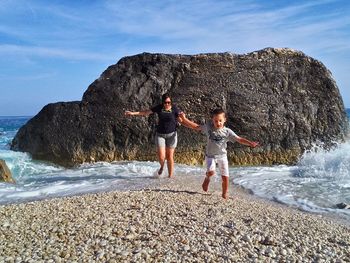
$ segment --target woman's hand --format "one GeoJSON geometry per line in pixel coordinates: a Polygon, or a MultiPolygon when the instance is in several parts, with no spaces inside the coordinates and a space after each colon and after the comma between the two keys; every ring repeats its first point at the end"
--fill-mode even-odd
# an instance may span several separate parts
{"type": "Polygon", "coordinates": [[[124,114],[126,116],[132,116],[133,114],[133,112],[129,111],[125,111],[124,114]]]}
{"type": "Polygon", "coordinates": [[[144,110],[142,111],[125,111],[124,114],[126,116],[147,116],[153,113],[152,112],[151,110],[144,110]]]}

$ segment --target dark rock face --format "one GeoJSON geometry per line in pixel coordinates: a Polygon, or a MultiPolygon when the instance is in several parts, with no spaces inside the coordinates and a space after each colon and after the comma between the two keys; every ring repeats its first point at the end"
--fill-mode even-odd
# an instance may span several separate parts
{"type": "MultiPolygon", "coordinates": [[[[155,147],[153,139],[156,116],[144,117],[124,117],[124,111],[148,109],[152,106],[158,104],[163,93],[168,92],[181,110],[185,112],[190,119],[200,123],[209,117],[209,112],[217,106],[226,109],[228,119],[227,126],[233,129],[238,135],[260,142],[261,147],[253,149],[236,143],[228,145],[230,163],[241,164],[255,164],[294,163],[302,153],[316,142],[324,142],[327,148],[332,142],[344,139],[347,125],[347,120],[342,100],[335,82],[330,73],[323,64],[301,52],[285,49],[275,49],[269,48],[241,56],[229,53],[214,54],[186,55],[142,54],[121,59],[118,63],[109,67],[96,81],[91,84],[79,102],[57,103],[47,105],[18,132],[12,143],[12,149],[31,153],[34,158],[52,161],[65,166],[94,161],[131,160],[156,160],[155,147]]],[[[202,163],[205,144],[205,137],[184,127],[179,127],[179,142],[176,154],[176,162],[193,163],[202,163]]]]}
{"type": "Polygon", "coordinates": [[[15,183],[15,181],[12,176],[12,174],[5,161],[1,159],[0,160],[0,182],[13,183],[15,183]]]}

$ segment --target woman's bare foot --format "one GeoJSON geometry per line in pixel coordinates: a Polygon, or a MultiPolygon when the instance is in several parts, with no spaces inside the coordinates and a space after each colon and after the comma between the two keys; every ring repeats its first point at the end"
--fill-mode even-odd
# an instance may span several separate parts
{"type": "Polygon", "coordinates": [[[210,180],[209,176],[206,176],[202,185],[202,187],[203,191],[207,192],[208,190],[209,185],[210,181],[210,180]]]}
{"type": "Polygon", "coordinates": [[[159,171],[158,169],[158,175],[161,175],[163,172],[163,167],[160,167],[159,171]]]}
{"type": "Polygon", "coordinates": [[[227,200],[229,198],[228,193],[222,193],[222,198],[226,199],[227,200]]]}

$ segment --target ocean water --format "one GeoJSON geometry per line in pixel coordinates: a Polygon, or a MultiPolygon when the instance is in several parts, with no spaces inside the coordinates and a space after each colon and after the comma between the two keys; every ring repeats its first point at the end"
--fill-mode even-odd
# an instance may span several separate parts
{"type": "MultiPolygon", "coordinates": [[[[233,182],[251,191],[255,195],[299,208],[306,211],[318,213],[330,213],[350,222],[350,209],[337,209],[336,204],[343,203],[350,204],[350,139],[348,138],[345,142],[340,144],[328,151],[316,146],[312,150],[305,152],[296,165],[294,166],[279,165],[266,167],[255,167],[233,168],[231,171],[235,178],[233,182]]],[[[347,114],[350,120],[350,109],[346,109],[347,114]]]]}
{"type": "MultiPolygon", "coordinates": [[[[10,144],[19,128],[28,121],[31,117],[12,117],[0,116],[0,159],[5,160],[17,184],[0,183],[0,204],[6,204],[39,200],[55,197],[59,197],[114,190],[138,189],[143,187],[147,187],[158,180],[157,171],[160,165],[156,162],[114,162],[110,163],[104,162],[100,162],[92,164],[84,164],[75,168],[69,169],[46,162],[33,160],[29,154],[10,150],[10,144]]],[[[182,176],[202,174],[201,168],[182,165],[176,165],[176,172],[182,176]]],[[[165,172],[163,177],[166,177],[165,172]]]]}
{"type": "MultiPolygon", "coordinates": [[[[19,128],[28,121],[31,117],[0,117],[0,159],[4,159],[12,172],[17,184],[0,183],[0,204],[23,202],[49,198],[76,195],[86,193],[116,190],[136,189],[148,186],[158,180],[155,175],[159,165],[155,162],[114,162],[110,163],[102,162],[91,164],[84,164],[76,168],[68,169],[45,162],[33,160],[25,153],[11,151],[9,145],[19,128]]],[[[330,151],[326,151],[316,147],[303,155],[297,165],[293,166],[278,165],[272,166],[230,167],[230,181],[250,190],[254,194],[260,197],[272,200],[308,211],[319,213],[329,213],[350,221],[350,210],[338,209],[334,206],[338,203],[350,203],[350,141],[346,141],[330,151]]],[[[181,176],[184,181],[189,177],[203,177],[205,167],[197,166],[190,166],[175,164],[175,176],[181,176]]],[[[219,185],[220,181],[217,177],[216,181],[219,185]]],[[[350,117],[349,108],[347,112],[350,117]]]]}

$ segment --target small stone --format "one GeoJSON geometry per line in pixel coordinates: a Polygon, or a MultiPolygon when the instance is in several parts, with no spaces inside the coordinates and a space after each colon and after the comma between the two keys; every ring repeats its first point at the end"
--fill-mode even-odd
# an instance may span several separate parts
{"type": "Polygon", "coordinates": [[[275,252],[271,249],[273,248],[268,247],[270,248],[267,248],[265,251],[265,255],[266,253],[269,257],[273,258],[276,257],[275,252]]]}
{"type": "Polygon", "coordinates": [[[185,247],[184,245],[184,250],[186,251],[190,250],[190,246],[186,245],[185,247]]]}
{"type": "Polygon", "coordinates": [[[7,221],[5,221],[2,225],[2,227],[7,228],[11,227],[10,226],[10,223],[7,221]]]}
{"type": "Polygon", "coordinates": [[[129,240],[134,239],[135,235],[133,234],[128,234],[125,238],[129,240]]]}
{"type": "Polygon", "coordinates": [[[99,241],[101,242],[99,243],[101,247],[104,247],[109,243],[105,240],[101,240],[103,241],[99,241]]]}
{"type": "Polygon", "coordinates": [[[122,251],[120,254],[125,257],[127,257],[129,254],[129,252],[127,251],[122,251]]]}
{"type": "Polygon", "coordinates": [[[244,235],[242,238],[242,240],[247,242],[250,243],[251,243],[251,239],[249,235],[244,235]]]}
{"type": "Polygon", "coordinates": [[[337,206],[336,207],[340,209],[350,209],[350,204],[343,203],[339,203],[335,205],[337,206]]]}

